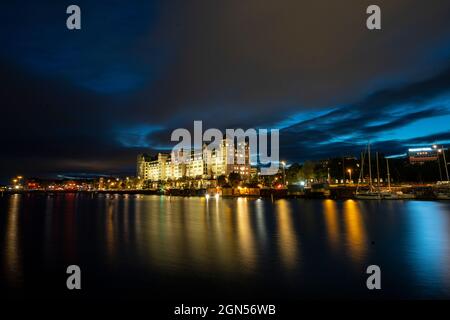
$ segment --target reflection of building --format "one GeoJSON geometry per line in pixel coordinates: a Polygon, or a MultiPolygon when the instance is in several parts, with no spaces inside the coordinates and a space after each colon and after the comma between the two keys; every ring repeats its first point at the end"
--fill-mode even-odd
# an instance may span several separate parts
{"type": "Polygon", "coordinates": [[[410,163],[423,163],[429,161],[437,161],[438,157],[438,155],[437,150],[430,147],[426,147],[422,148],[414,148],[408,149],[408,156],[410,163]]]}
{"type": "Polygon", "coordinates": [[[146,154],[140,154],[137,159],[137,175],[144,180],[157,181],[176,180],[182,178],[202,178],[209,177],[216,178],[221,175],[228,175],[232,172],[238,173],[244,177],[249,177],[250,173],[250,152],[248,142],[239,142],[235,145],[231,139],[223,139],[219,144],[217,149],[210,150],[206,145],[200,150],[192,150],[188,151],[180,150],[171,154],[158,153],[156,157],[151,157],[146,154]]]}

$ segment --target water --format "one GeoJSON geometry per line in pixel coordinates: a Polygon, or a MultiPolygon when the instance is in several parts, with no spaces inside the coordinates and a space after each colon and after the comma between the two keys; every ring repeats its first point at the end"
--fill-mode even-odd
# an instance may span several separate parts
{"type": "Polygon", "coordinates": [[[82,271],[82,290],[79,297],[100,298],[111,296],[125,298],[150,298],[158,300],[203,299],[210,300],[231,299],[369,298],[450,298],[450,202],[412,201],[353,201],[282,199],[273,202],[269,199],[213,199],[154,196],[61,194],[53,197],[45,195],[14,195],[0,197],[0,291],[10,297],[64,297],[69,294],[65,286],[67,265],[78,264],[82,271]],[[380,265],[382,273],[382,290],[375,292],[366,289],[366,267],[372,264],[380,265]]]}

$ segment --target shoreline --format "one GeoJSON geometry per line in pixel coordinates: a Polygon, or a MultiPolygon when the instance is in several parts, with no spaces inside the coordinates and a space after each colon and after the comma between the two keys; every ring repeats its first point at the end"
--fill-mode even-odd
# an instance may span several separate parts
{"type": "MultiPolygon", "coordinates": [[[[8,190],[0,191],[0,197],[18,194],[31,195],[45,195],[52,196],[64,194],[78,194],[95,196],[96,195],[156,195],[170,197],[205,197],[205,190],[198,189],[200,190],[183,190],[188,192],[166,193],[162,192],[159,190],[8,190]]],[[[278,190],[269,190],[271,191],[264,194],[257,195],[253,194],[244,194],[220,195],[220,198],[224,198],[228,199],[235,198],[266,199],[305,199],[312,200],[316,199],[345,200],[352,199],[357,200],[354,195],[350,196],[347,192],[345,195],[334,194],[327,196],[319,193],[305,194],[290,194],[287,192],[277,192],[278,190]]],[[[407,199],[378,199],[378,201],[413,200],[438,201],[448,201],[448,199],[442,199],[429,195],[422,195],[415,198],[407,199]]]]}

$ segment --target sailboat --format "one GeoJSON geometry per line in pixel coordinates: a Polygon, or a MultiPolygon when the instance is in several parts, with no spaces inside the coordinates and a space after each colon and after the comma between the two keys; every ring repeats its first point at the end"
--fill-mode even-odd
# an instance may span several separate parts
{"type": "MultiPolygon", "coordinates": [[[[378,191],[375,191],[372,182],[371,160],[370,147],[370,143],[368,143],[367,148],[368,155],[369,169],[369,190],[364,190],[360,191],[359,188],[359,181],[362,181],[363,177],[364,159],[364,153],[361,158],[361,167],[360,178],[358,182],[357,189],[355,194],[355,198],[357,199],[366,200],[380,200],[381,196],[379,188],[379,171],[377,170],[378,172],[378,181],[377,179],[378,187],[378,191]]],[[[378,170],[378,158],[377,160],[377,168],[378,170]]]]}
{"type": "Polygon", "coordinates": [[[441,200],[450,200],[450,193],[438,192],[434,195],[436,195],[436,199],[441,200]]]}
{"type": "Polygon", "coordinates": [[[398,191],[394,192],[391,188],[389,165],[388,158],[386,158],[387,175],[388,183],[388,189],[380,192],[382,199],[391,200],[415,199],[415,195],[414,194],[404,193],[402,191],[398,191]]]}

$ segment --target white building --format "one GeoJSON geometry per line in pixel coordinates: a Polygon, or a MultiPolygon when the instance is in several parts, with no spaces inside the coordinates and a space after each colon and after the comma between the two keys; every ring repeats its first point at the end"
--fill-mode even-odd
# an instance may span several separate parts
{"type": "Polygon", "coordinates": [[[203,178],[216,178],[221,175],[227,176],[232,172],[238,173],[243,177],[249,177],[250,173],[250,152],[248,143],[245,142],[237,143],[237,147],[230,139],[223,139],[220,144],[217,150],[209,150],[205,145],[202,150],[197,150],[185,151],[181,150],[172,155],[160,153],[155,157],[151,157],[145,154],[139,154],[137,161],[137,173],[138,177],[144,180],[155,181],[177,180],[184,177],[200,179],[203,178]]]}

